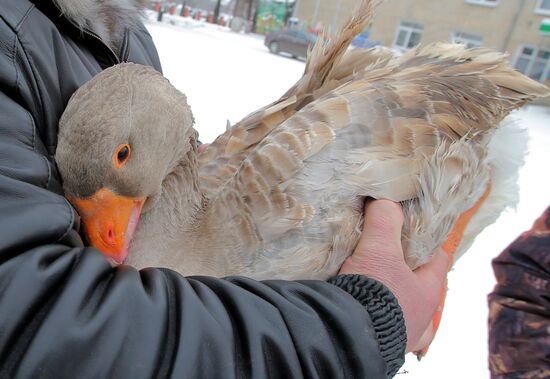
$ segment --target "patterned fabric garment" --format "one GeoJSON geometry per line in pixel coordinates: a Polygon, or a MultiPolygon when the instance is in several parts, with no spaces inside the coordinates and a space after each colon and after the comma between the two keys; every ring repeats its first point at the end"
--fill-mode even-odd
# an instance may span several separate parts
{"type": "Polygon", "coordinates": [[[489,320],[489,363],[493,379],[508,378],[529,379],[550,378],[550,206],[534,224],[531,230],[524,233],[505,250],[493,263],[497,284],[493,292],[489,296],[490,315],[489,320]]]}

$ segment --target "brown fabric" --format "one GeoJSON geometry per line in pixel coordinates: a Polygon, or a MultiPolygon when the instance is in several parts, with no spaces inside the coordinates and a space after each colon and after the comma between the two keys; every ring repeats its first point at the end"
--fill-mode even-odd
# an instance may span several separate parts
{"type": "Polygon", "coordinates": [[[489,296],[489,362],[492,378],[516,378],[520,379],[550,378],[550,206],[535,223],[531,230],[524,233],[505,250],[493,263],[497,284],[494,290],[489,296]]]}

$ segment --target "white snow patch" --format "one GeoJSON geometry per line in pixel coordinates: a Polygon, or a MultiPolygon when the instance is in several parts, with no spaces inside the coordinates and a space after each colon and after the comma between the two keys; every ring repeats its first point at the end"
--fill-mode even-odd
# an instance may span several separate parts
{"type": "Polygon", "coordinates": [[[263,44],[263,37],[256,35],[247,35],[231,32],[224,28],[183,28],[154,22],[146,24],[152,35],[160,55],[164,73],[174,86],[186,94],[196,121],[196,126],[202,142],[212,142],[219,134],[224,133],[227,119],[234,124],[251,112],[276,100],[301,77],[305,66],[304,62],[291,59],[285,56],[272,55],[263,44]]]}

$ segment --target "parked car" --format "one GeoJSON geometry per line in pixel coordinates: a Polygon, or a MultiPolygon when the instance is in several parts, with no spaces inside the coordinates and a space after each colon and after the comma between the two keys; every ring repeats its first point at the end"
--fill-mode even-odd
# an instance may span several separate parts
{"type": "Polygon", "coordinates": [[[276,54],[283,52],[290,54],[295,58],[301,57],[306,58],[308,49],[313,46],[317,38],[315,35],[299,30],[284,30],[277,32],[273,32],[265,36],[264,43],[268,48],[271,53],[276,54]]]}

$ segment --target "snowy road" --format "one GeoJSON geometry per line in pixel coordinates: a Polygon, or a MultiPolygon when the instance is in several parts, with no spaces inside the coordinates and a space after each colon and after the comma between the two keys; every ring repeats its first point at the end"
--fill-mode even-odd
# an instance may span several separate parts
{"type": "MultiPolygon", "coordinates": [[[[480,235],[471,249],[457,264],[449,277],[449,292],[441,327],[428,355],[422,362],[417,363],[414,356],[409,356],[403,370],[408,373],[397,377],[412,379],[422,378],[471,379],[488,378],[487,362],[487,312],[486,297],[494,285],[490,261],[521,232],[529,228],[534,219],[550,204],[550,182],[548,166],[550,159],[550,108],[531,107],[525,111],[515,112],[521,125],[528,128],[531,137],[530,152],[520,176],[520,202],[516,212],[507,212],[493,225],[489,227],[480,235]]],[[[189,103],[195,115],[197,129],[203,142],[211,141],[225,129],[227,119],[234,123],[252,111],[278,98],[299,78],[304,68],[304,63],[285,57],[269,54],[261,39],[256,36],[239,35],[220,28],[208,26],[200,27],[191,24],[186,27],[179,27],[151,22],[147,25],[157,45],[165,74],[178,89],[187,94],[189,103]]]]}

